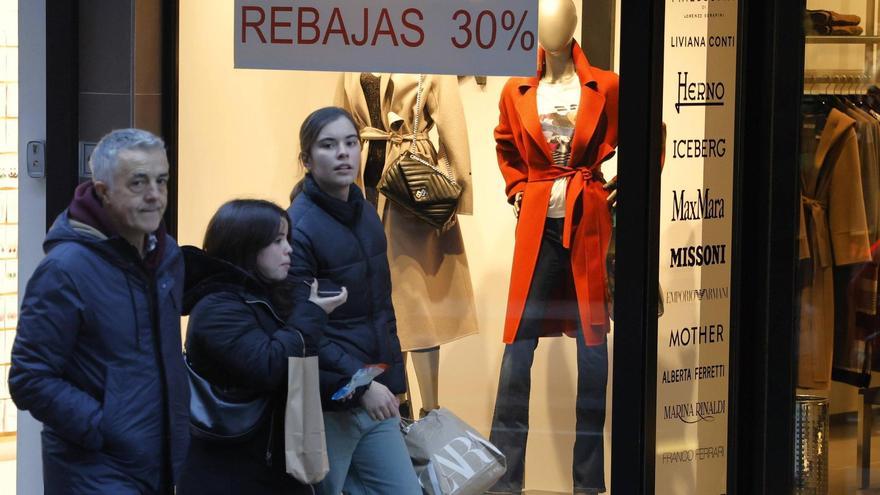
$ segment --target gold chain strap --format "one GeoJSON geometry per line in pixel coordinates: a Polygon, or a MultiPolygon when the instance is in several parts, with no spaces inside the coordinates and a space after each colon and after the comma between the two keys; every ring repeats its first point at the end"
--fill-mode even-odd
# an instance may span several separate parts
{"type": "Polygon", "coordinates": [[[420,112],[422,100],[424,75],[420,74],[419,76],[417,90],[417,97],[414,109],[414,120],[411,144],[409,152],[411,157],[417,161],[425,165],[430,167],[440,174],[444,176],[453,184],[457,184],[452,171],[451,165],[446,157],[438,152],[439,159],[445,163],[448,172],[445,173],[434,165],[420,156],[416,151],[416,142],[419,125],[420,112]]]}

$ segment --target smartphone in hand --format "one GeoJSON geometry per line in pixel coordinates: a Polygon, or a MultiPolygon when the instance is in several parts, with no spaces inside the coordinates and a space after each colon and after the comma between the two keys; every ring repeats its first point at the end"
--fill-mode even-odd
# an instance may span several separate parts
{"type": "MultiPolygon", "coordinates": [[[[342,290],[341,286],[329,279],[317,278],[318,286],[317,296],[322,297],[332,297],[341,294],[342,290]]],[[[312,281],[308,280],[303,280],[304,284],[311,287],[312,281]]]]}
{"type": "Polygon", "coordinates": [[[341,286],[329,279],[318,279],[318,295],[321,297],[330,297],[338,295],[342,292],[341,286]]]}

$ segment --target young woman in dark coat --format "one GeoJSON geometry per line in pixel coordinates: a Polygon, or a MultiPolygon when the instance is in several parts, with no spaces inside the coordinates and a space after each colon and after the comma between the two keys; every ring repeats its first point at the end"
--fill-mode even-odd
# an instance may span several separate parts
{"type": "Polygon", "coordinates": [[[306,299],[295,305],[290,301],[290,287],[286,280],[290,263],[290,232],[286,212],[272,202],[258,200],[233,200],[223,205],[210,221],[204,240],[204,251],[191,246],[183,247],[186,267],[184,313],[189,315],[185,348],[191,368],[223,393],[239,397],[269,396],[270,404],[259,425],[251,435],[233,442],[201,438],[194,433],[187,462],[178,485],[177,494],[313,494],[313,488],[299,483],[285,472],[283,425],[289,356],[314,355],[328,313],[346,300],[347,292],[331,297],[317,297],[317,282],[312,282],[306,299]]]}
{"type": "MultiPolygon", "coordinates": [[[[308,172],[288,212],[292,221],[292,274],[294,280],[330,279],[335,285],[348,287],[348,300],[328,318],[319,349],[320,382],[330,471],[317,489],[322,494],[337,495],[342,491],[352,495],[371,494],[418,495],[422,493],[400,431],[397,394],[405,392],[404,369],[391,298],[391,283],[383,226],[375,210],[365,206],[364,193],[354,184],[360,165],[360,142],[357,130],[349,114],[340,108],[328,107],[316,111],[305,120],[300,131],[301,159],[308,172]],[[387,364],[387,370],[369,385],[358,388],[347,400],[335,401],[330,397],[366,364],[387,364]]],[[[300,282],[293,288],[298,302],[309,298],[308,288],[300,282]]]]}

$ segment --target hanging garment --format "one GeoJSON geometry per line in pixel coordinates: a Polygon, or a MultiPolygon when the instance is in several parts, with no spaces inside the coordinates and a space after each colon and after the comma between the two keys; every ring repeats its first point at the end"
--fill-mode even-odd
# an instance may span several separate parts
{"type": "Polygon", "coordinates": [[[868,234],[871,243],[877,240],[880,233],[880,155],[878,155],[878,146],[880,146],[880,124],[871,116],[862,110],[855,107],[851,107],[846,110],[846,115],[855,120],[855,127],[858,144],[861,181],[868,234]]]}
{"type": "MultiPolygon", "coordinates": [[[[555,166],[552,153],[539,121],[536,96],[541,76],[526,78],[511,78],[503,90],[500,103],[501,116],[495,134],[498,162],[506,183],[507,200],[513,204],[518,193],[524,193],[518,223],[503,342],[512,344],[518,331],[537,262],[553,184],[560,177],[570,176],[566,194],[565,217],[562,241],[564,247],[571,250],[571,269],[575,289],[554,297],[564,307],[576,307],[587,345],[601,345],[610,326],[606,303],[605,260],[611,234],[611,219],[600,164],[612,156],[617,143],[618,99],[618,76],[614,73],[593,68],[577,43],[572,42],[572,58],[581,87],[581,92],[568,166],[555,166]]],[[[569,318],[547,318],[543,327],[543,336],[564,333],[573,337],[577,330],[569,318]]],[[[544,52],[539,48],[539,68],[543,69],[544,52]]]]}
{"type": "MultiPolygon", "coordinates": [[[[870,261],[869,244],[862,189],[855,121],[834,108],[828,116],[818,144],[808,137],[814,132],[806,132],[802,142],[801,173],[802,187],[799,244],[799,258],[810,260],[801,291],[798,373],[798,386],[803,388],[828,389],[830,380],[834,335],[834,296],[833,267],[870,261]]],[[[812,124],[805,118],[805,127],[812,124]]]]}
{"type": "Polygon", "coordinates": [[[870,262],[862,265],[850,283],[849,291],[852,296],[852,316],[853,328],[851,332],[861,348],[860,359],[871,359],[871,362],[857,361],[857,369],[867,369],[880,372],[880,290],[880,241],[873,243],[871,250],[872,258],[870,262]]]}
{"type": "MultiPolygon", "coordinates": [[[[858,278],[858,273],[864,265],[855,264],[833,267],[835,328],[834,333],[833,369],[832,374],[835,380],[851,383],[855,376],[851,372],[858,372],[864,368],[864,342],[858,338],[855,320],[856,304],[852,281],[858,278]]],[[[878,166],[878,143],[880,139],[880,126],[875,118],[855,105],[848,99],[842,99],[845,114],[854,120],[859,150],[859,157],[861,180],[869,242],[873,243],[877,238],[879,232],[878,223],[880,219],[880,170],[878,166]]]]}
{"type": "MultiPolygon", "coordinates": [[[[387,200],[380,194],[377,199],[376,206],[385,228],[392,285],[392,297],[397,319],[398,335],[403,351],[427,349],[476,333],[478,329],[474,297],[467,257],[459,224],[442,233],[387,200]]],[[[363,147],[361,174],[373,169],[367,165],[374,142],[385,147],[383,170],[410,146],[412,138],[413,109],[415,105],[419,75],[381,74],[378,93],[364,93],[361,74],[345,73],[340,76],[335,103],[351,113],[367,146],[363,147]],[[380,126],[372,125],[371,108],[379,107],[380,126]]],[[[458,214],[473,214],[473,201],[468,136],[456,77],[427,75],[424,79],[420,124],[416,137],[417,152],[436,158],[445,154],[453,168],[455,179],[463,188],[458,209],[458,214]],[[439,151],[435,149],[427,135],[435,125],[439,136],[439,151]]]]}
{"type": "MultiPolygon", "coordinates": [[[[379,140],[369,140],[367,144],[366,156],[364,163],[362,175],[365,195],[368,201],[375,209],[378,205],[379,195],[377,186],[380,181],[386,162],[386,147],[384,142],[379,140]]],[[[370,126],[379,130],[386,131],[381,114],[381,77],[370,73],[361,73],[360,78],[361,86],[368,108],[370,126]]],[[[393,93],[393,81],[388,81],[387,91],[393,93]]]]}

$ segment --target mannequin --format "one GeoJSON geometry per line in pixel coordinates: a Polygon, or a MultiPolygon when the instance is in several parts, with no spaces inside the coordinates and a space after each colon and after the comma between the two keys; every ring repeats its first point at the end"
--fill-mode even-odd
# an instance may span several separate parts
{"type": "Polygon", "coordinates": [[[531,366],[540,337],[563,334],[573,337],[577,350],[577,419],[573,469],[573,494],[605,492],[603,436],[608,365],[606,335],[610,327],[607,307],[605,261],[611,233],[610,199],[601,171],[601,163],[613,156],[617,143],[618,75],[591,67],[573,36],[578,19],[572,0],[541,0],[539,4],[539,61],[537,77],[509,79],[501,95],[499,125],[494,129],[499,165],[506,184],[506,195],[518,217],[515,248],[504,333],[505,347],[490,439],[507,456],[508,470],[489,493],[522,493],[525,468],[531,366]]]}
{"type": "MultiPolygon", "coordinates": [[[[421,415],[439,407],[439,379],[440,345],[477,332],[477,320],[468,263],[459,224],[441,233],[386,200],[375,188],[382,173],[412,142],[413,108],[417,102],[418,75],[345,73],[340,76],[335,103],[352,114],[364,141],[360,181],[369,202],[376,207],[385,227],[392,284],[392,295],[401,347],[408,359],[412,359],[422,401],[421,415]]],[[[444,155],[451,164],[456,181],[464,187],[457,214],[472,214],[473,203],[467,130],[456,77],[427,75],[423,81],[419,126],[415,144],[419,152],[437,159],[444,155]],[[439,139],[439,151],[428,138],[428,133],[435,125],[439,139]]]]}

